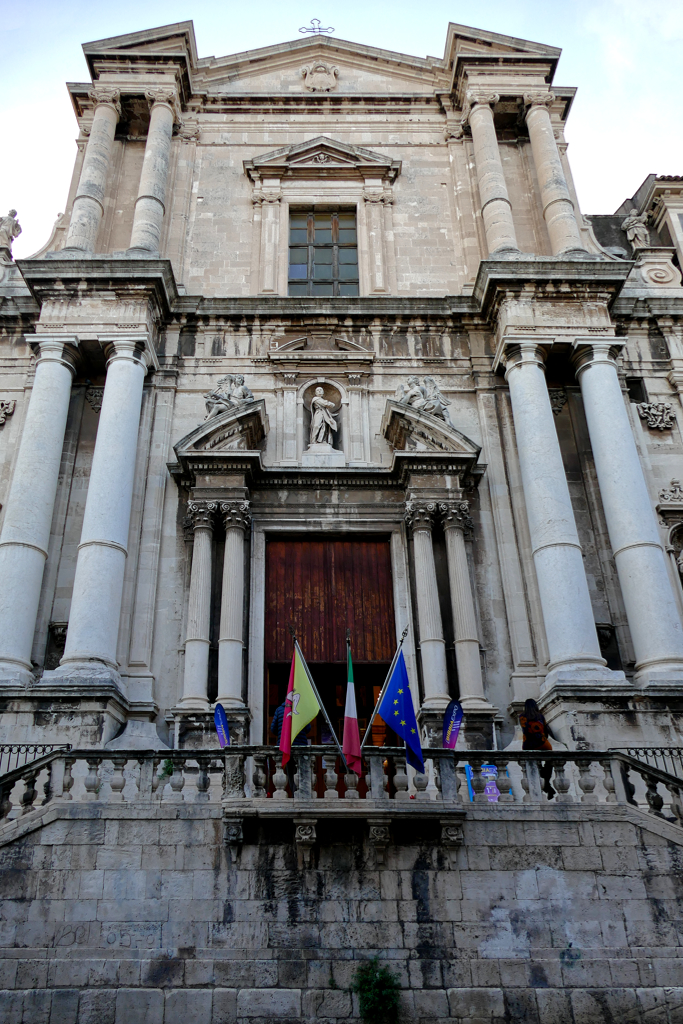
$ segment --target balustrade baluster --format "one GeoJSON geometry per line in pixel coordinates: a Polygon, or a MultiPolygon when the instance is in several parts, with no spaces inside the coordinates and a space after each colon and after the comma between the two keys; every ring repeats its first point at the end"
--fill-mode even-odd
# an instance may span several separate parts
{"type": "Polygon", "coordinates": [[[253,759],[253,772],[252,777],[254,797],[258,799],[265,798],[267,793],[266,754],[254,754],[253,759]]]}
{"type": "Polygon", "coordinates": [[[471,783],[474,796],[473,803],[487,803],[488,799],[485,792],[486,786],[486,780],[482,774],[482,768],[483,762],[480,760],[474,760],[470,759],[471,775],[471,783]]]}
{"type": "Polygon", "coordinates": [[[423,773],[416,772],[413,778],[413,783],[416,791],[415,798],[416,801],[421,802],[430,801],[430,795],[427,791],[427,787],[429,782],[429,777],[427,772],[423,773]]]}
{"type": "Polygon", "coordinates": [[[612,772],[612,761],[608,759],[599,762],[603,772],[603,778],[602,783],[606,793],[606,803],[617,803],[617,796],[615,790],[615,783],[612,772]]]}
{"type": "Polygon", "coordinates": [[[210,798],[209,792],[211,781],[209,771],[210,757],[197,757],[198,769],[195,786],[196,787],[195,802],[208,802],[210,798]]]}
{"type": "Polygon", "coordinates": [[[302,748],[295,752],[297,768],[295,799],[302,801],[308,801],[317,796],[312,789],[311,756],[302,748]]]}
{"type": "Polygon", "coordinates": [[[88,766],[88,773],[84,780],[84,785],[86,792],[84,797],[85,801],[98,801],[101,784],[99,773],[99,769],[102,759],[101,757],[95,757],[89,756],[85,759],[88,766]]]}
{"type": "Polygon", "coordinates": [[[594,804],[598,803],[598,799],[594,792],[597,782],[597,780],[592,773],[592,765],[590,760],[581,760],[576,762],[578,768],[579,774],[578,786],[582,793],[580,802],[594,804]]]}
{"type": "Polygon", "coordinates": [[[497,786],[499,793],[498,803],[515,803],[515,798],[512,786],[512,781],[509,775],[509,764],[504,761],[497,765],[497,786]]]}
{"type": "Polygon", "coordinates": [[[338,799],[339,795],[336,789],[337,784],[336,761],[336,755],[323,755],[323,764],[325,771],[324,779],[326,788],[324,795],[324,799],[329,800],[334,800],[338,799]]]}
{"type": "Polygon", "coordinates": [[[662,796],[658,793],[658,780],[647,772],[641,771],[639,773],[643,779],[646,785],[646,799],[648,806],[648,813],[663,818],[662,809],[664,801],[662,796]]]}
{"type": "Polygon", "coordinates": [[[0,821],[6,819],[12,810],[13,805],[10,798],[14,783],[0,783],[0,821]]]}
{"type": "Polygon", "coordinates": [[[113,767],[113,774],[110,783],[111,794],[110,798],[111,802],[124,802],[123,791],[125,784],[124,769],[128,758],[118,755],[110,757],[113,767]]]}
{"type": "Polygon", "coordinates": [[[285,772],[282,766],[280,758],[276,758],[276,765],[273,780],[274,790],[272,799],[278,801],[289,799],[286,789],[288,780],[285,772]]]}
{"type": "Polygon", "coordinates": [[[150,800],[159,784],[157,780],[156,785],[154,785],[155,772],[154,774],[155,760],[153,759],[140,757],[138,760],[139,770],[136,783],[138,793],[137,796],[138,800],[150,800]]]}
{"type": "Polygon", "coordinates": [[[566,773],[566,762],[562,761],[553,762],[554,773],[553,785],[557,792],[557,804],[574,803],[573,799],[569,793],[570,781],[566,773]]]}
{"type": "Polygon", "coordinates": [[[670,803],[671,809],[679,826],[683,826],[683,802],[681,798],[681,789],[679,786],[672,783],[667,783],[666,787],[670,795],[670,803]]]}
{"type": "Polygon", "coordinates": [[[358,790],[359,776],[353,772],[347,772],[344,777],[346,786],[345,800],[358,800],[360,797],[358,790]]]}
{"type": "Polygon", "coordinates": [[[442,790],[441,767],[441,758],[434,756],[431,759],[433,773],[433,777],[436,794],[435,799],[439,801],[443,800],[442,790]]]}
{"type": "Polygon", "coordinates": [[[383,759],[381,755],[373,754],[365,754],[370,766],[370,792],[372,801],[382,801],[388,799],[387,788],[387,777],[384,770],[383,759]]]}
{"type": "Polygon", "coordinates": [[[64,761],[64,773],[62,783],[62,787],[61,800],[70,801],[73,799],[71,792],[74,784],[74,779],[72,773],[72,769],[76,759],[67,757],[64,761]]]}
{"type": "Polygon", "coordinates": [[[25,789],[22,798],[22,815],[30,812],[33,808],[33,804],[36,798],[37,793],[35,784],[39,773],[35,771],[24,776],[23,780],[25,785],[25,789]]]}
{"type": "Polygon", "coordinates": [[[460,766],[456,760],[454,763],[457,786],[457,802],[465,804],[470,802],[469,787],[464,763],[460,766]]]}
{"type": "Polygon", "coordinates": [[[245,782],[244,763],[245,759],[244,755],[233,754],[225,755],[224,789],[223,793],[224,799],[241,799],[245,798],[245,792],[244,788],[245,782]]]}
{"type": "Polygon", "coordinates": [[[175,758],[173,761],[173,772],[168,782],[171,792],[167,797],[161,797],[171,802],[183,802],[184,798],[183,789],[185,785],[185,779],[183,771],[185,763],[185,759],[175,758]]]}
{"type": "Polygon", "coordinates": [[[405,802],[409,800],[410,796],[408,791],[409,785],[409,781],[406,769],[406,761],[405,757],[396,757],[396,770],[394,778],[395,798],[396,802],[405,802]]]}

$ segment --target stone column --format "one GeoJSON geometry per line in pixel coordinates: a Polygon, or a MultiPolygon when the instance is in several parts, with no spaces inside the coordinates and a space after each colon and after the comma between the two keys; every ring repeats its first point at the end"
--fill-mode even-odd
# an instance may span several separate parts
{"type": "Polygon", "coordinates": [[[573,510],[544,374],[544,357],[536,339],[515,339],[505,354],[506,376],[509,386],[520,467],[533,555],[549,652],[549,673],[543,685],[546,689],[556,681],[592,682],[598,679],[611,682],[617,674],[609,672],[601,655],[573,510]]]}
{"type": "Polygon", "coordinates": [[[411,500],[406,502],[406,521],[413,534],[415,582],[418,612],[419,637],[424,689],[423,709],[429,711],[441,711],[447,706],[449,699],[445,649],[432,542],[433,517],[437,512],[437,505],[432,502],[419,503],[411,500]]]}
{"type": "Polygon", "coordinates": [[[223,568],[218,663],[218,701],[228,708],[244,708],[242,693],[244,596],[244,571],[245,531],[249,528],[251,520],[248,500],[220,502],[220,509],[225,527],[225,547],[223,568]]]}
{"type": "Polygon", "coordinates": [[[484,224],[488,249],[491,256],[500,251],[519,251],[514,225],[511,206],[505,181],[493,116],[492,107],[499,99],[498,94],[481,94],[470,91],[467,95],[467,105],[463,117],[469,121],[472,136],[477,176],[484,224]]]}
{"type": "Polygon", "coordinates": [[[177,97],[175,89],[161,87],[146,91],[146,97],[151,105],[151,114],[131,237],[129,252],[135,252],[141,255],[158,255],[166,201],[166,192],[173,127],[176,116],[177,97]]]}
{"type": "Polygon", "coordinates": [[[207,710],[209,706],[208,699],[208,673],[210,634],[211,579],[212,561],[212,541],[214,517],[218,507],[216,502],[206,501],[189,501],[188,506],[188,517],[194,533],[194,542],[191,572],[185,657],[183,696],[179,702],[180,707],[191,710],[207,710]]]}
{"type": "Polygon", "coordinates": [[[579,250],[584,251],[574,210],[555,138],[548,108],[555,98],[553,93],[525,94],[526,118],[534,163],[541,192],[544,218],[547,226],[553,255],[579,250]]]}
{"type": "Polygon", "coordinates": [[[0,545],[0,682],[32,682],[31,649],[39,604],[44,567],[47,554],[75,364],[77,337],[31,335],[30,340],[39,351],[34,380],[6,505],[0,545]]]}
{"type": "Polygon", "coordinates": [[[116,127],[121,113],[120,92],[111,86],[101,85],[88,93],[95,104],[94,117],[87,144],[77,192],[74,201],[64,250],[78,250],[91,255],[95,250],[98,232],[104,211],[105,188],[116,127]]]}
{"type": "Polygon", "coordinates": [[[260,294],[278,294],[278,272],[280,217],[281,213],[280,204],[282,193],[278,187],[263,187],[255,199],[259,199],[261,205],[262,227],[261,241],[260,294]]]}
{"type": "Polygon", "coordinates": [[[118,683],[116,654],[130,519],[143,383],[153,357],[145,335],[99,335],[107,360],[107,374],[92,464],[74,581],[65,651],[57,673],[62,676],[107,677],[118,683]]]}
{"type": "Polygon", "coordinates": [[[363,192],[367,226],[370,293],[384,293],[388,291],[386,279],[386,265],[384,239],[384,205],[385,195],[383,187],[377,188],[366,188],[363,192]]]}
{"type": "Polygon", "coordinates": [[[474,604],[465,541],[465,530],[471,528],[472,522],[469,516],[469,504],[465,501],[439,502],[438,507],[445,534],[455,641],[455,651],[461,704],[465,712],[494,711],[493,706],[485,699],[474,604]]]}
{"type": "Polygon", "coordinates": [[[577,339],[576,363],[605,516],[636,656],[636,680],[643,684],[683,683],[683,631],[651,502],[620,387],[615,360],[618,348],[614,338],[600,339],[577,339]]]}

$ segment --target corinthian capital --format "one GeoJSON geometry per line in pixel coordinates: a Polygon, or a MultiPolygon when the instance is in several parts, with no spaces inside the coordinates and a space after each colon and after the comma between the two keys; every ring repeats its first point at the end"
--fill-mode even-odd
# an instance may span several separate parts
{"type": "Polygon", "coordinates": [[[224,501],[220,502],[220,512],[223,518],[224,525],[226,529],[236,527],[245,531],[249,528],[251,520],[250,505],[249,501],[245,500],[239,501],[224,501]]]}
{"type": "Polygon", "coordinates": [[[96,107],[101,104],[105,104],[114,107],[118,116],[121,117],[120,90],[110,86],[98,84],[87,94],[96,107]]]}
{"type": "Polygon", "coordinates": [[[426,529],[431,531],[434,523],[434,519],[438,511],[436,502],[417,502],[410,500],[405,503],[405,521],[409,528],[414,531],[418,529],[426,529]]]}
{"type": "Polygon", "coordinates": [[[549,106],[555,101],[555,94],[551,92],[531,92],[529,93],[525,93],[523,97],[524,104],[526,108],[531,108],[535,106],[549,106]]]}
{"type": "Polygon", "coordinates": [[[213,529],[214,521],[214,516],[217,510],[218,506],[216,502],[198,500],[200,501],[189,501],[187,507],[187,522],[191,529],[204,528],[213,529]]]}
{"type": "Polygon", "coordinates": [[[163,104],[170,107],[177,122],[180,122],[180,115],[177,90],[169,86],[158,86],[149,88],[145,92],[145,96],[151,107],[157,104],[163,104]]]}
{"type": "Polygon", "coordinates": [[[462,530],[468,530],[473,528],[473,523],[469,513],[469,501],[455,501],[438,502],[438,509],[442,524],[444,529],[453,528],[458,528],[462,530]]]}

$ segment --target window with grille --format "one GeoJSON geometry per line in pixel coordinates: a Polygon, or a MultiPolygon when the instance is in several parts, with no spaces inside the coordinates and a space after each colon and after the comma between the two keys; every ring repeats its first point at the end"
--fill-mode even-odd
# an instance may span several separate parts
{"type": "Polygon", "coordinates": [[[359,296],[357,235],[355,212],[325,212],[318,210],[292,211],[290,215],[289,266],[288,296],[359,296]]]}

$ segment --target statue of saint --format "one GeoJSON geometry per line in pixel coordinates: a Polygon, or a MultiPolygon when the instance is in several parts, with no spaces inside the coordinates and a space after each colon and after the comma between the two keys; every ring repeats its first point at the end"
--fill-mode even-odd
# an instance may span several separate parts
{"type": "Polygon", "coordinates": [[[211,392],[204,395],[206,410],[205,422],[241,405],[254,401],[254,395],[245,384],[243,375],[228,375],[218,380],[216,387],[211,392]],[[220,389],[227,384],[227,390],[220,389]]]}
{"type": "Polygon", "coordinates": [[[453,427],[447,407],[451,403],[443,395],[440,391],[435,379],[431,376],[426,376],[423,381],[426,396],[422,408],[423,411],[432,415],[443,419],[449,426],[453,427]]]}
{"type": "Polygon", "coordinates": [[[18,211],[11,209],[6,217],[0,217],[0,256],[4,255],[11,259],[11,251],[13,240],[21,234],[22,230],[16,217],[18,211]]]}
{"type": "Polygon", "coordinates": [[[324,391],[323,387],[317,387],[311,403],[311,415],[310,444],[327,444],[332,445],[333,439],[333,434],[337,431],[338,427],[336,420],[329,410],[334,407],[335,403],[324,398],[324,391]]]}
{"type": "Polygon", "coordinates": [[[621,225],[621,229],[626,232],[628,240],[634,250],[638,248],[651,246],[649,232],[647,226],[647,214],[639,215],[632,211],[624,220],[621,225]]]}

